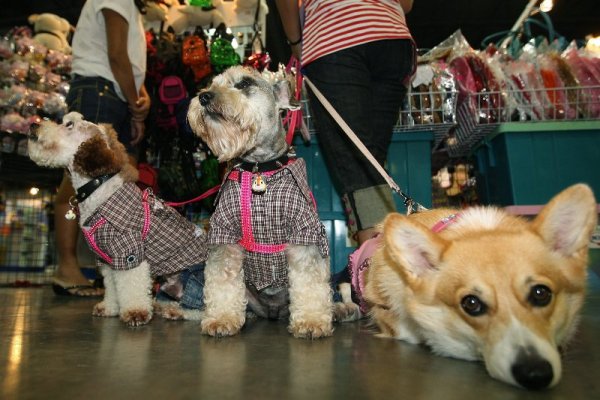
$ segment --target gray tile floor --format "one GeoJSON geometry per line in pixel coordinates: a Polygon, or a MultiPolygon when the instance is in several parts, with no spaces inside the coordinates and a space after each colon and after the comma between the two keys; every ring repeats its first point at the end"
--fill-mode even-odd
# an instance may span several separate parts
{"type": "Polygon", "coordinates": [[[249,323],[240,335],[225,340],[200,336],[198,322],[171,322],[155,318],[148,326],[134,329],[123,326],[118,319],[93,318],[90,313],[95,300],[59,298],[48,288],[24,289],[0,288],[0,399],[291,399],[543,399],[600,399],[600,279],[595,271],[590,276],[590,289],[579,332],[564,358],[564,378],[556,388],[541,392],[528,392],[490,379],[481,364],[433,356],[425,349],[400,342],[374,338],[363,323],[339,325],[333,338],[315,341],[298,340],[288,336],[285,323],[260,320],[249,323]]]}

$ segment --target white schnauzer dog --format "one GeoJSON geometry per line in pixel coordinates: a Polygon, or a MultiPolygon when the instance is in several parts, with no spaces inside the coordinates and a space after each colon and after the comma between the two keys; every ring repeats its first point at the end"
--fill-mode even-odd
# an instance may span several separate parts
{"type": "MultiPolygon", "coordinates": [[[[143,191],[136,185],[137,171],[130,164],[124,146],[118,141],[116,133],[109,125],[97,125],[82,119],[81,115],[73,112],[64,116],[62,125],[48,120],[32,126],[29,133],[28,148],[30,158],[40,166],[66,168],[77,194],[69,200],[71,208],[64,217],[74,220],[79,213],[79,223],[90,248],[96,253],[100,270],[104,278],[105,292],[103,300],[94,307],[93,315],[105,317],[119,316],[127,325],[136,326],[148,323],[154,314],[152,294],[153,276],[169,276],[200,265],[205,261],[207,255],[206,236],[201,230],[154,196],[149,189],[143,191]]],[[[159,309],[160,314],[169,319],[200,319],[200,310],[192,307],[184,308],[169,304],[159,309]]]]}
{"type": "Polygon", "coordinates": [[[272,319],[289,318],[289,332],[297,338],[318,338],[332,335],[332,294],[329,283],[330,274],[327,235],[316,211],[316,206],[307,182],[305,161],[290,154],[279,110],[298,108],[290,102],[291,89],[289,80],[270,78],[252,69],[236,65],[215,77],[210,87],[202,91],[190,103],[188,118],[192,130],[203,139],[220,161],[229,161],[229,168],[218,197],[215,211],[211,217],[207,242],[210,249],[205,269],[204,301],[206,306],[202,324],[202,333],[214,336],[236,335],[245,323],[246,307],[256,315],[272,319]]]}

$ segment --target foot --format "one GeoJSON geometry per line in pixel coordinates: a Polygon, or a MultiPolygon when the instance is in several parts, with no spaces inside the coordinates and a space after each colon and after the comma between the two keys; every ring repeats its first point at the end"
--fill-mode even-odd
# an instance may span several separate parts
{"type": "Polygon", "coordinates": [[[302,321],[300,320],[291,322],[288,328],[289,332],[296,338],[314,339],[325,337],[333,336],[333,330],[331,318],[320,321],[302,321]]]}
{"type": "Polygon", "coordinates": [[[360,312],[360,308],[357,304],[350,302],[335,302],[334,305],[333,320],[336,322],[349,322],[356,321],[362,318],[362,313],[360,312]]]}
{"type": "Polygon", "coordinates": [[[233,315],[228,316],[221,316],[218,318],[210,317],[203,320],[201,324],[201,333],[215,337],[235,336],[241,329],[244,323],[244,318],[237,318],[233,315]]]}
{"type": "Polygon", "coordinates": [[[153,316],[153,313],[151,309],[150,310],[141,308],[137,309],[133,309],[121,311],[120,318],[123,322],[132,327],[135,327],[145,325],[149,323],[153,316]]]}
{"type": "Polygon", "coordinates": [[[79,297],[96,297],[104,295],[104,289],[94,287],[81,271],[80,267],[77,265],[72,265],[60,264],[58,268],[55,276],[52,280],[53,285],[55,285],[57,289],[64,289],[63,294],[68,294],[79,297]]]}
{"type": "Polygon", "coordinates": [[[92,314],[93,316],[102,317],[115,317],[119,315],[119,313],[118,308],[113,307],[109,307],[105,301],[96,304],[93,309],[92,314]]]}

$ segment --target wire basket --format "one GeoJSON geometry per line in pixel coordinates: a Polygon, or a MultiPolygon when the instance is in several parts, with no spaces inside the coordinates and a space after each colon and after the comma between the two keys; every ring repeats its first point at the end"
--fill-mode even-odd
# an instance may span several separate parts
{"type": "Polygon", "coordinates": [[[447,137],[449,133],[456,125],[456,107],[458,94],[456,90],[433,91],[430,87],[422,91],[409,91],[407,95],[407,99],[400,111],[398,120],[394,128],[394,132],[423,131],[434,132],[434,150],[447,137]]]}
{"type": "Polygon", "coordinates": [[[457,126],[453,133],[446,140],[446,147],[451,157],[460,157],[468,155],[480,142],[486,135],[496,130],[499,124],[512,122],[561,121],[594,120],[600,119],[600,86],[584,86],[582,87],[572,87],[514,90],[508,90],[492,92],[483,92],[471,95],[463,100],[457,110],[457,126]]]}
{"type": "MultiPolygon", "coordinates": [[[[457,92],[453,91],[429,91],[425,92],[408,92],[407,99],[399,111],[398,119],[394,126],[394,132],[396,133],[425,131],[434,133],[434,148],[440,144],[448,135],[449,131],[456,127],[456,104],[457,92]]],[[[303,120],[310,133],[315,134],[316,130],[310,107],[309,101],[304,95],[301,100],[301,104],[303,120]]]]}

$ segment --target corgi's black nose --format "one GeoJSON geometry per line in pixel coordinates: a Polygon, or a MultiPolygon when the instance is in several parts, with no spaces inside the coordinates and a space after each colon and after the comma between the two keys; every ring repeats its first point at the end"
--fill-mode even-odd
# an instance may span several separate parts
{"type": "Polygon", "coordinates": [[[28,137],[29,140],[33,141],[37,141],[38,138],[37,131],[39,129],[40,125],[36,123],[32,123],[29,128],[28,137]]]}
{"type": "Polygon", "coordinates": [[[209,104],[214,97],[214,95],[213,93],[209,91],[205,91],[205,92],[200,93],[198,97],[199,97],[199,101],[202,106],[205,106],[209,104]]]}
{"type": "Polygon", "coordinates": [[[527,389],[534,390],[544,389],[550,385],[553,379],[553,372],[552,365],[546,360],[535,354],[525,354],[521,353],[518,357],[516,362],[512,367],[511,371],[513,376],[518,383],[527,389]]]}

